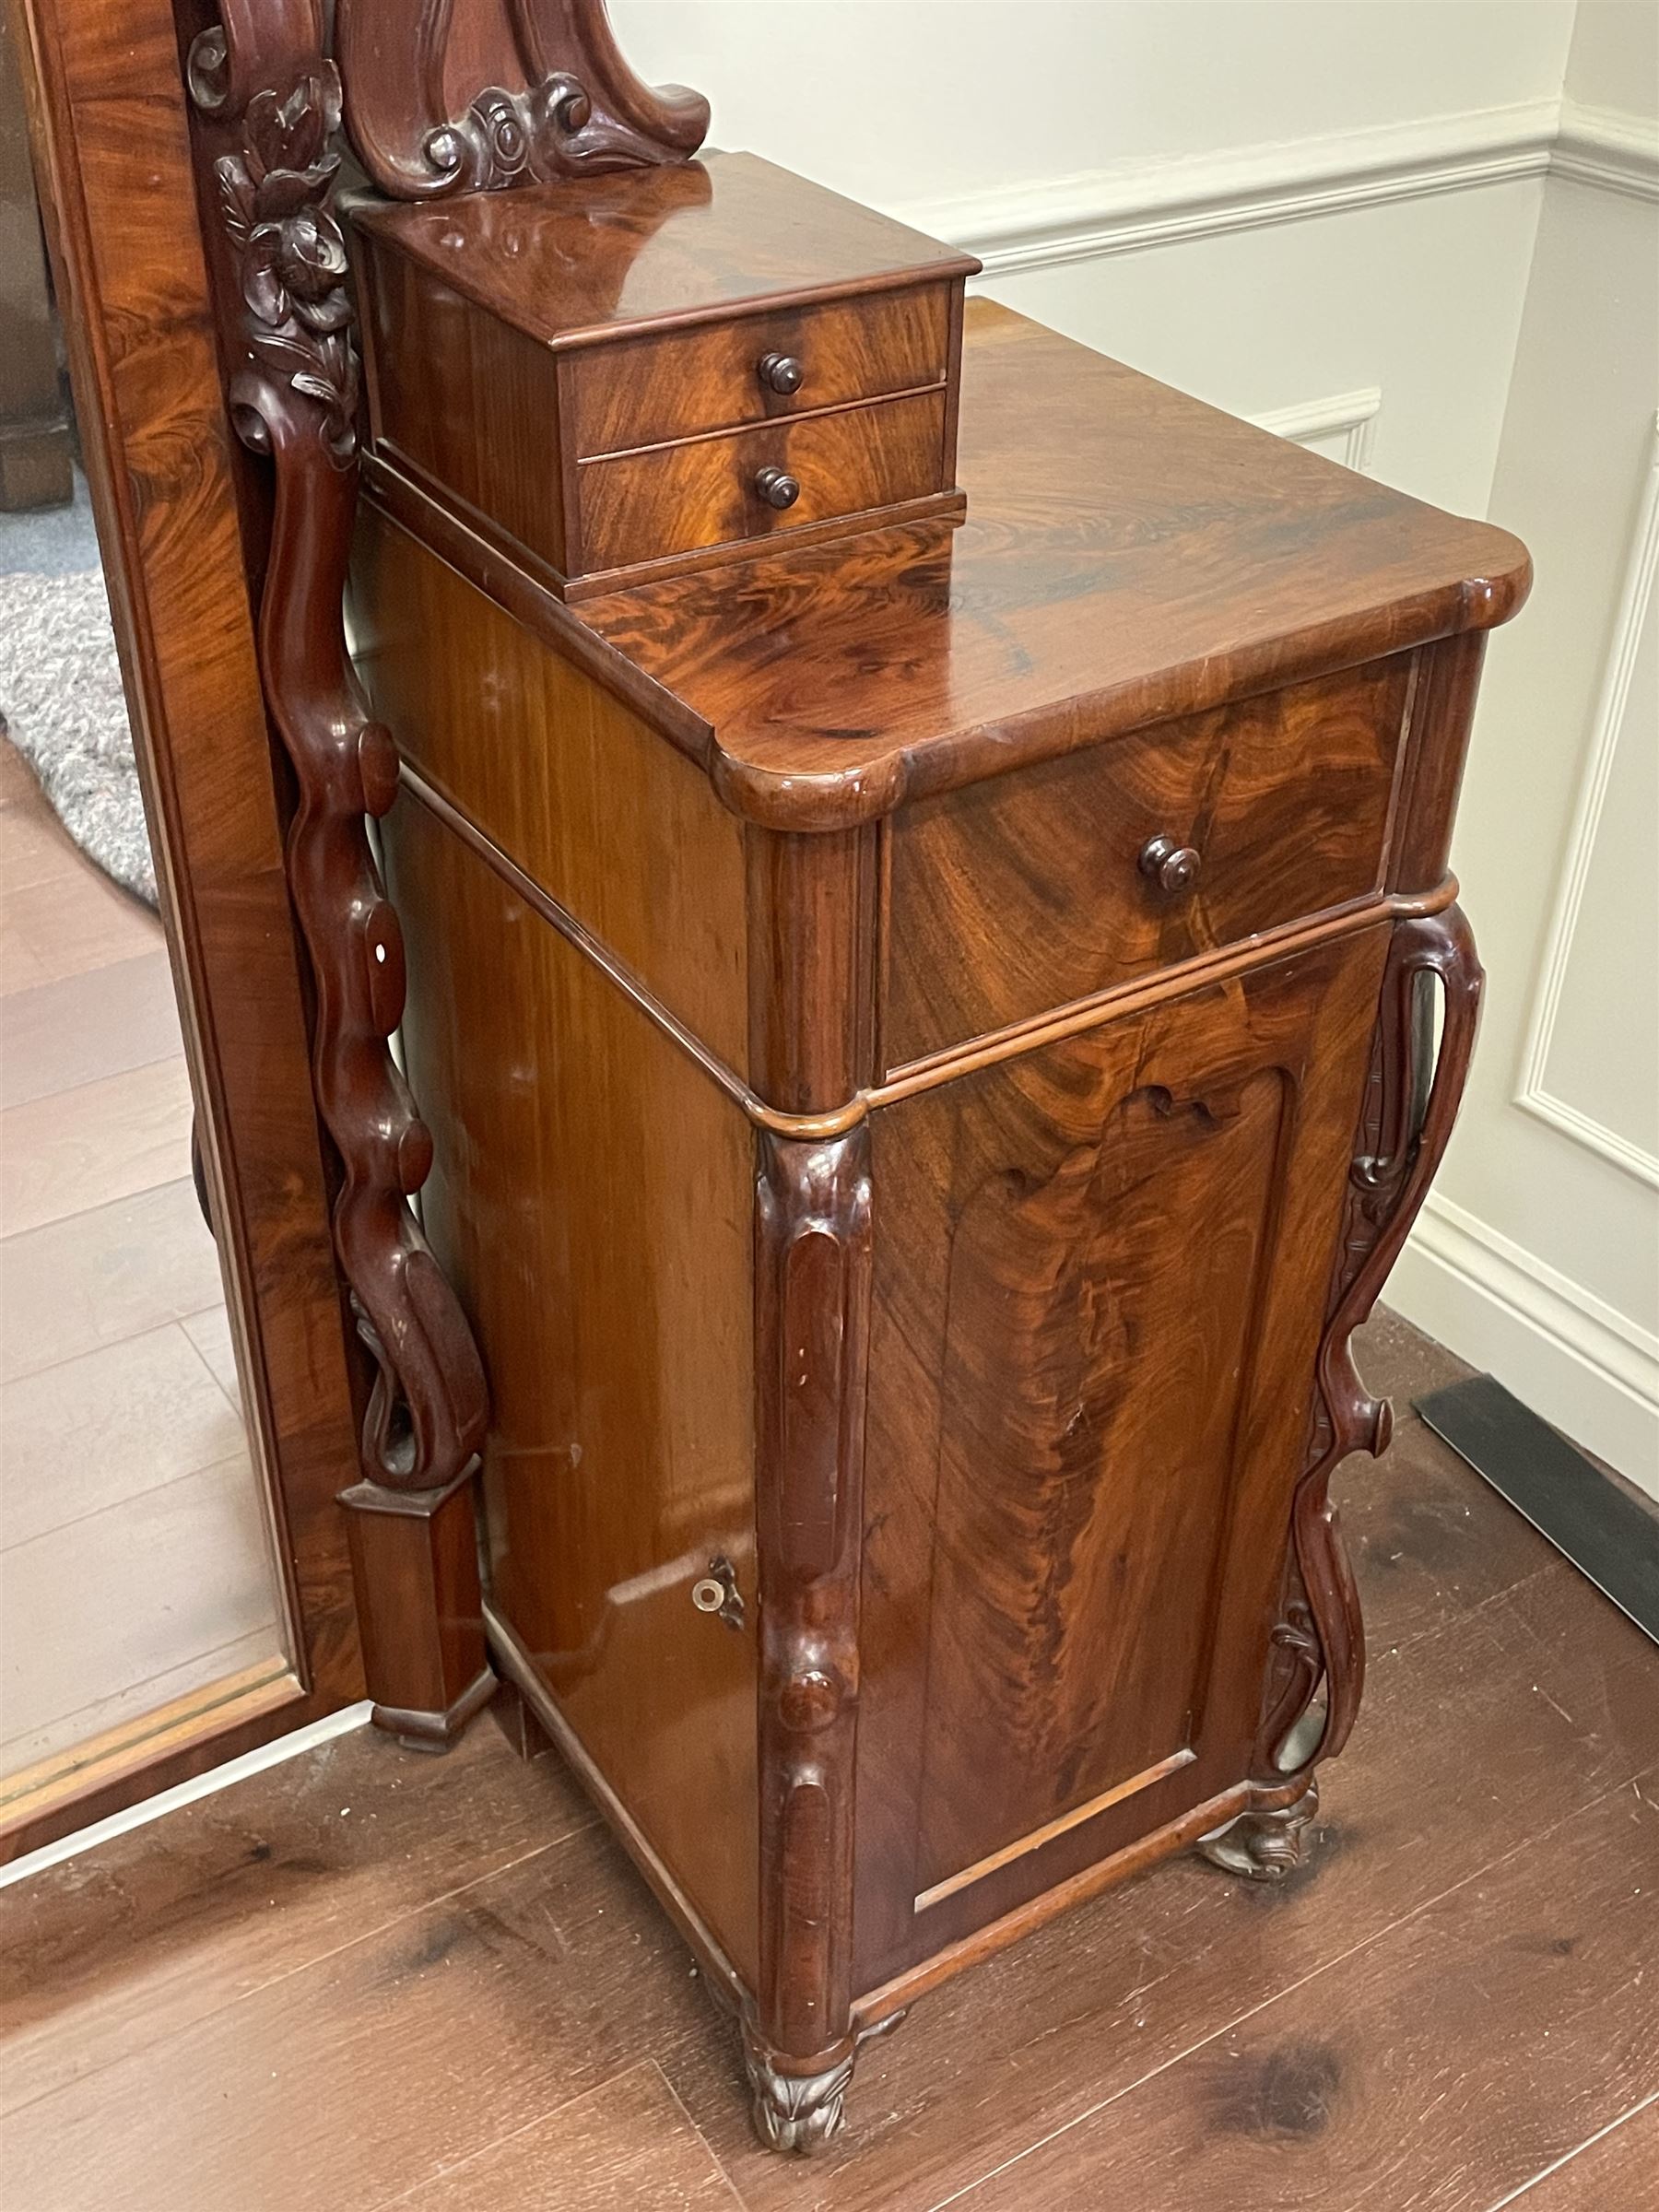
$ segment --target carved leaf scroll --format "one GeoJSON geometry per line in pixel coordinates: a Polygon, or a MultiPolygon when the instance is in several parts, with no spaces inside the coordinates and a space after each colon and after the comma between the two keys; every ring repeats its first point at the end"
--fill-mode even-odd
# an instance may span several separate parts
{"type": "Polygon", "coordinates": [[[365,1472],[373,1482],[401,1491],[437,1490],[464,1473],[483,1441],[488,1406],[482,1366],[467,1324],[409,1206],[431,1167],[432,1144],[387,1045],[404,1009],[405,969],[401,931],[380,878],[365,820],[389,810],[400,771],[391,735],[367,715],[346,651],[341,607],[357,491],[357,362],[344,243],[328,199],[338,168],[339,76],[321,49],[321,20],[311,0],[227,0],[225,30],[204,33],[191,53],[189,77],[195,101],[232,142],[213,166],[241,298],[243,359],[229,385],[232,418],[244,443],[274,463],[276,506],[256,633],[266,707],[294,769],[299,795],[285,855],[290,893],[310,956],[316,989],[312,1075],[320,1112],[341,1162],[333,1237],[359,1331],[378,1368],[361,1437],[365,1472]]]}
{"type": "Polygon", "coordinates": [[[702,141],[710,119],[707,101],[680,87],[647,87],[630,70],[614,41],[602,0],[336,0],[337,51],[346,83],[347,124],[359,157],[374,182],[395,198],[413,199],[689,159],[702,141]]]}

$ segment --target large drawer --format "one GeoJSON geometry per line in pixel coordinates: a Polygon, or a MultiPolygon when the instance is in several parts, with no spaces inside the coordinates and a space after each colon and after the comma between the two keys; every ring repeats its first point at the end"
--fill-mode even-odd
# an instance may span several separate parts
{"type": "Polygon", "coordinates": [[[818,415],[768,422],[745,430],[581,462],[577,467],[580,568],[592,572],[878,509],[939,492],[945,460],[946,394],[937,390],[818,415]],[[789,505],[770,505],[760,487],[763,471],[778,470],[799,488],[789,505]]]}
{"type": "Polygon", "coordinates": [[[654,332],[571,355],[569,418],[578,455],[598,455],[940,384],[946,381],[949,341],[949,288],[941,284],[787,310],[674,332],[654,332]]]}
{"type": "Polygon", "coordinates": [[[891,829],[884,1058],[889,1070],[1155,971],[1357,899],[1380,888],[1412,657],[1402,655],[1188,719],[1157,725],[1011,777],[966,787],[901,812],[891,829]]]}

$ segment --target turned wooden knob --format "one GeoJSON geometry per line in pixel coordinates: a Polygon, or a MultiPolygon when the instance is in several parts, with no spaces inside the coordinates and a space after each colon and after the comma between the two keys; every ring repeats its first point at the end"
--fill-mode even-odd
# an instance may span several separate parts
{"type": "Polygon", "coordinates": [[[804,367],[797,358],[776,352],[768,352],[760,357],[757,364],[757,372],[760,382],[769,390],[782,395],[792,394],[799,389],[804,380],[804,367]]]}
{"type": "Polygon", "coordinates": [[[1166,835],[1158,835],[1148,841],[1140,852],[1138,864],[1141,871],[1163,891],[1172,893],[1188,888],[1196,881],[1201,866],[1201,856],[1194,847],[1179,845],[1174,839],[1166,835]]]}
{"type": "Polygon", "coordinates": [[[777,465],[767,465],[758,471],[754,479],[754,489],[765,503],[777,510],[788,509],[799,498],[800,487],[797,479],[777,465]]]}

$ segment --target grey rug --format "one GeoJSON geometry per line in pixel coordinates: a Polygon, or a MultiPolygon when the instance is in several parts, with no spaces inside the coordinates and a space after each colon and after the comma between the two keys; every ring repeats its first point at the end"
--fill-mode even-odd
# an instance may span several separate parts
{"type": "Polygon", "coordinates": [[[53,808],[76,841],[106,873],[153,907],[157,903],[156,883],[102,574],[96,570],[65,574],[0,573],[0,719],[9,738],[29,759],[53,808]]]}

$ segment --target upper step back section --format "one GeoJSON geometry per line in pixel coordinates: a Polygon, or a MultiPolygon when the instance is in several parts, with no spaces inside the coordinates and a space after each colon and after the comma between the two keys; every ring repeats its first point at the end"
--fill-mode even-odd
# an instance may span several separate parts
{"type": "Polygon", "coordinates": [[[963,287],[976,261],[748,154],[713,154],[708,159],[410,206],[364,204],[356,210],[372,448],[377,465],[408,478],[564,599],[750,555],[780,538],[804,544],[896,522],[961,518],[954,467],[963,287]]]}

